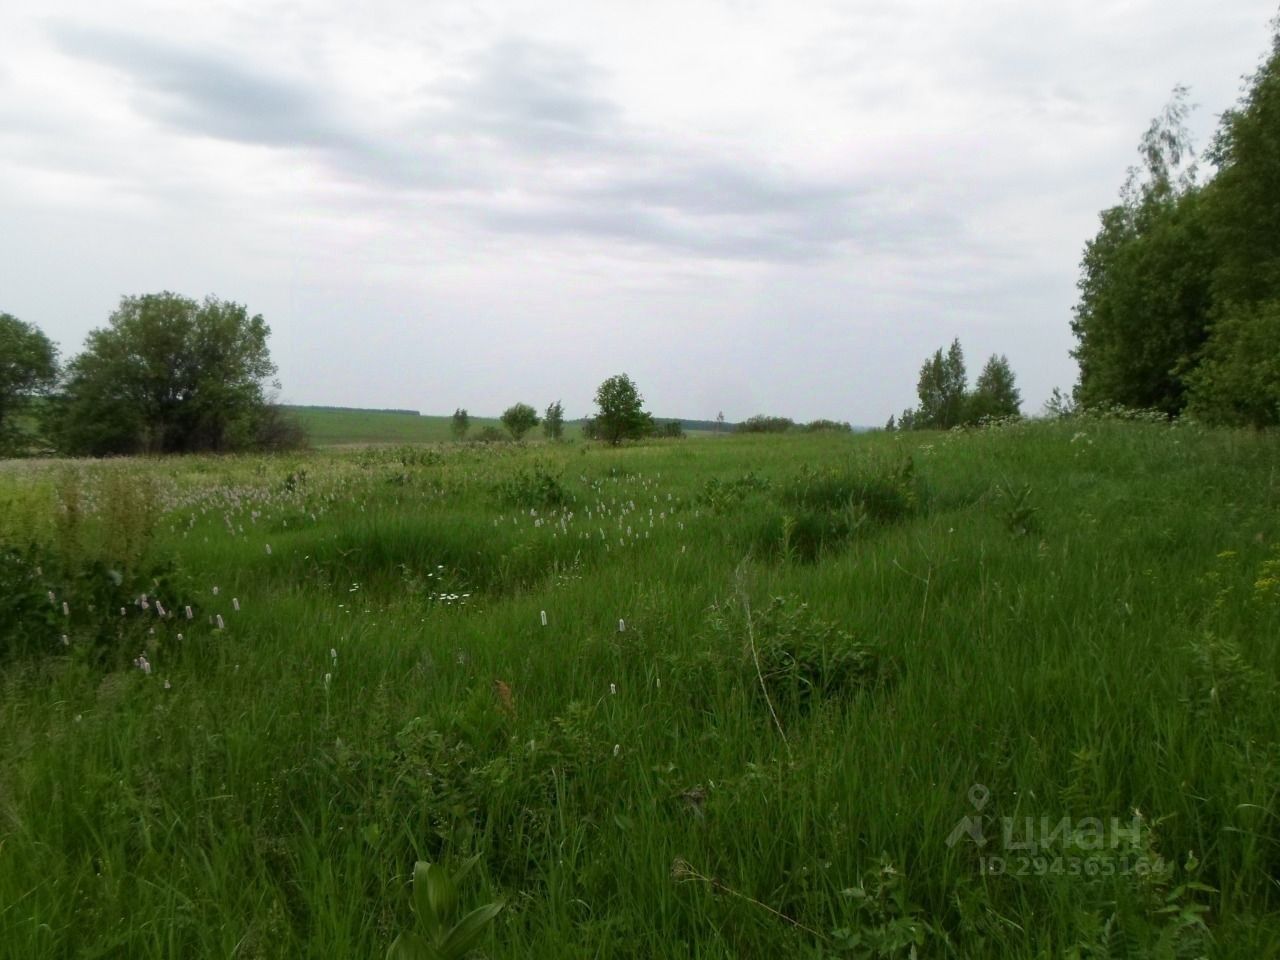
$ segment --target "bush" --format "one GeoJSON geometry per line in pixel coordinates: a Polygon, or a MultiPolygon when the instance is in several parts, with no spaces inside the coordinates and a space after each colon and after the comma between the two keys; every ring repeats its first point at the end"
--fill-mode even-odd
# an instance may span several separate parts
{"type": "Polygon", "coordinates": [[[788,418],[759,414],[749,418],[736,426],[734,431],[744,433],[785,433],[795,427],[795,422],[788,418]]]}
{"type": "Polygon", "coordinates": [[[507,505],[525,508],[554,508],[567,505],[573,499],[560,482],[560,477],[541,466],[534,466],[531,470],[521,468],[500,482],[496,488],[499,500],[507,505]]]}
{"type": "Polygon", "coordinates": [[[765,608],[752,611],[749,624],[743,607],[724,605],[712,609],[710,623],[713,633],[727,635],[739,644],[741,683],[759,695],[766,693],[774,705],[781,710],[807,711],[822,701],[848,697],[883,686],[894,678],[898,669],[875,645],[860,641],[836,623],[816,616],[812,610],[794,597],[774,597],[765,608]]]}
{"type": "Polygon", "coordinates": [[[841,432],[848,433],[852,432],[852,427],[850,423],[835,421],[827,419],[817,419],[805,424],[803,428],[805,432],[841,432]]]}

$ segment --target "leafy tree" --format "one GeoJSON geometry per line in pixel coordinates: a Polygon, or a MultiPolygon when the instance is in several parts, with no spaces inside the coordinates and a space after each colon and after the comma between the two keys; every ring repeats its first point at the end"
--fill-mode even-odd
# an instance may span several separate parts
{"type": "Polygon", "coordinates": [[[519,441],[530,430],[538,425],[539,419],[535,409],[526,403],[517,403],[505,410],[500,419],[503,425],[508,431],[514,440],[519,441]]]}
{"type": "Polygon", "coordinates": [[[681,439],[685,438],[685,434],[681,420],[667,420],[657,426],[657,435],[664,438],[673,439],[681,439]]]}
{"type": "Polygon", "coordinates": [[[615,445],[626,439],[637,439],[649,434],[653,427],[652,417],[643,410],[643,399],[630,377],[624,373],[609,377],[598,386],[595,399],[598,409],[594,422],[594,431],[599,438],[615,445]]]}
{"type": "Polygon", "coordinates": [[[1190,375],[1190,413],[1210,422],[1260,427],[1280,425],[1280,298],[1255,306],[1239,306],[1220,318],[1214,325],[1199,365],[1190,375]]]}
{"type": "Polygon", "coordinates": [[[967,387],[967,375],[961,346],[958,339],[954,339],[946,353],[939,349],[922,364],[917,386],[919,407],[912,411],[905,411],[901,419],[911,424],[901,429],[949,429],[960,424],[963,420],[967,387]]]}
{"type": "Polygon", "coordinates": [[[545,411],[542,422],[544,434],[548,439],[558,441],[563,438],[564,422],[563,406],[558,400],[548,405],[545,411]]]}
{"type": "Polygon", "coordinates": [[[967,397],[965,422],[972,423],[988,418],[1017,417],[1020,413],[1021,395],[1015,383],[1015,377],[1007,359],[1004,355],[991,355],[977,380],[974,391],[967,397]]]}
{"type": "Polygon", "coordinates": [[[268,381],[276,373],[267,346],[269,328],[260,315],[250,316],[242,305],[210,297],[201,302],[167,292],[123,299],[105,327],[90,332],[84,351],[70,363],[64,394],[51,409],[53,429],[63,448],[71,453],[106,454],[237,450],[260,445],[263,423],[272,419],[267,395],[268,381]]]}
{"type": "Polygon", "coordinates": [[[1280,298],[1280,18],[1276,19],[1270,54],[1251,79],[1238,105],[1224,114],[1208,155],[1217,167],[1205,216],[1217,255],[1213,279],[1213,294],[1218,303],[1255,303],[1280,298]]]}
{"type": "Polygon", "coordinates": [[[465,408],[456,408],[452,416],[450,425],[452,434],[455,441],[462,441],[466,436],[470,427],[470,420],[468,412],[465,408]]]}
{"type": "Polygon", "coordinates": [[[48,391],[55,383],[58,371],[56,348],[43,332],[7,313],[0,313],[0,455],[17,451],[22,444],[22,432],[15,422],[15,416],[22,412],[31,397],[48,391]]]}
{"type": "Polygon", "coordinates": [[[1213,258],[1186,120],[1190,112],[1186,88],[1178,86],[1163,113],[1152,121],[1139,146],[1143,166],[1130,169],[1119,204],[1102,212],[1099,232],[1085,247],[1072,328],[1079,342],[1073,353],[1081,368],[1075,399],[1084,404],[1119,404],[1130,407],[1159,409],[1173,416],[1186,405],[1186,375],[1207,335],[1213,258]]]}

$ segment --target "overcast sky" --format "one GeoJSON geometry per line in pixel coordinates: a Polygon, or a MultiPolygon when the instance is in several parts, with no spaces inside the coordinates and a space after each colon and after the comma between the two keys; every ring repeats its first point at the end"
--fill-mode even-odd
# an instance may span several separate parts
{"type": "Polygon", "coordinates": [[[0,309],[41,326],[70,356],[125,295],[165,290],[237,300],[269,321],[285,401],[494,414],[519,399],[541,407],[559,397],[571,417],[589,412],[595,385],[613,372],[630,372],[656,415],[739,419],[758,412],[877,425],[909,403],[922,357],[959,336],[973,376],[991,351],[1008,354],[1033,413],[1053,388],[1074,382],[1069,323],[1079,256],[1102,208],[1114,202],[1141,133],[1178,81],[1191,85],[1198,145],[1203,145],[1267,47],[1275,2],[1154,0],[1108,3],[678,0],[562,2],[100,2],[0,3],[0,309]]]}

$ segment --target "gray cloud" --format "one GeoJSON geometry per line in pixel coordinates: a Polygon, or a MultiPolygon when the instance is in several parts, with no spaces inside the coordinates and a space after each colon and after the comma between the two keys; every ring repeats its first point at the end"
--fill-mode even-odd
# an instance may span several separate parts
{"type": "Polygon", "coordinates": [[[509,38],[496,42],[476,56],[461,75],[433,91],[435,106],[421,109],[403,128],[371,132],[349,118],[357,112],[318,81],[285,77],[254,64],[118,33],[59,25],[51,31],[61,51],[124,74],[136,106],[145,116],[188,134],[253,145],[313,152],[339,172],[391,193],[406,190],[454,193],[456,209],[467,212],[477,226],[498,232],[608,238],[703,256],[789,261],[819,257],[850,241],[869,246],[933,239],[955,227],[950,216],[914,217],[894,195],[895,185],[807,180],[795,171],[765,170],[748,160],[701,155],[624,124],[619,106],[599,91],[608,76],[575,51],[509,38]],[[514,190],[530,201],[513,208],[501,195],[514,190]]]}

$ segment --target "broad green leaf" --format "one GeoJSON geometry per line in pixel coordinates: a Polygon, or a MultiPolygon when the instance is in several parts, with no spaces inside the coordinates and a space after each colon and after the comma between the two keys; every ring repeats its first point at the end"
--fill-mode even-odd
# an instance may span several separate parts
{"type": "Polygon", "coordinates": [[[480,907],[465,916],[447,935],[441,945],[441,951],[447,958],[461,957],[476,944],[496,915],[503,909],[504,905],[500,900],[480,907]]]}

